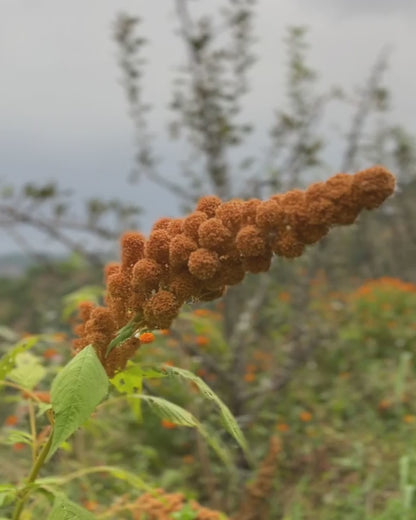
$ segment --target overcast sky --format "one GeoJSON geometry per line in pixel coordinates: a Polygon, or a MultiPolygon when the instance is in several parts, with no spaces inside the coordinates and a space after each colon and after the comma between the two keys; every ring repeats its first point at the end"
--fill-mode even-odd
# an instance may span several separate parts
{"type": "MultiPolygon", "coordinates": [[[[20,184],[29,180],[45,180],[58,179],[62,187],[72,189],[81,197],[96,196],[104,198],[117,197],[139,202],[148,211],[142,225],[148,230],[149,222],[158,216],[177,211],[175,201],[147,183],[131,187],[125,180],[134,163],[133,129],[127,113],[127,104],[119,81],[120,72],[117,66],[117,50],[112,38],[112,27],[117,14],[122,10],[143,18],[142,31],[149,41],[146,51],[149,62],[146,93],[154,106],[150,120],[152,130],[156,137],[156,150],[164,159],[163,168],[175,175],[178,168],[168,167],[180,158],[181,152],[169,143],[166,131],[171,80],[184,55],[181,43],[174,31],[177,27],[172,0],[76,0],[68,1],[46,0],[0,0],[0,59],[1,81],[0,112],[0,183],[20,184]]],[[[385,80],[393,95],[392,119],[416,134],[416,80],[414,50],[416,46],[416,0],[259,0],[257,5],[256,32],[258,39],[255,51],[259,59],[251,85],[253,90],[247,99],[247,116],[266,133],[272,120],[273,108],[284,104],[284,31],[287,26],[304,24],[310,27],[310,64],[321,72],[320,81],[324,87],[335,83],[349,89],[359,84],[368,74],[379,52],[387,45],[392,47],[391,64],[385,80]]],[[[198,7],[212,11],[224,4],[226,0],[199,0],[198,7]]],[[[6,235],[0,230],[0,251],[11,247],[6,235]]]]}

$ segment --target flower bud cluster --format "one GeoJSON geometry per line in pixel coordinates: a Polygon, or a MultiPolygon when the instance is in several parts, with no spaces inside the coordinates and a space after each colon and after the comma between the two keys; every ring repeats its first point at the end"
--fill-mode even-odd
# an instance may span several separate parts
{"type": "Polygon", "coordinates": [[[193,213],[181,219],[162,218],[156,222],[148,238],[137,232],[126,232],[121,239],[121,263],[106,266],[106,307],[93,309],[87,306],[81,310],[82,324],[77,331],[81,337],[76,343],[77,350],[90,343],[94,345],[109,374],[125,366],[126,362],[141,342],[134,339],[117,348],[106,358],[104,352],[117,331],[133,319],[138,319],[138,329],[167,329],[186,301],[208,301],[220,297],[228,286],[240,283],[247,272],[256,273],[268,271],[274,254],[288,258],[295,258],[302,254],[305,247],[318,241],[335,225],[352,224],[362,209],[375,209],[394,191],[395,181],[394,176],[380,165],[351,175],[340,173],[326,181],[313,184],[305,190],[295,190],[273,196],[265,201],[254,199],[246,201],[236,199],[223,203],[217,196],[205,196],[200,199],[193,213]]]}

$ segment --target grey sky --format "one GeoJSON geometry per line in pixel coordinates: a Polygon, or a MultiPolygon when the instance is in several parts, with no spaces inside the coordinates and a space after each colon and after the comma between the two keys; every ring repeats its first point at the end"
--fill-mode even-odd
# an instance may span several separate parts
{"type": "MultiPolygon", "coordinates": [[[[118,12],[125,11],[143,18],[142,28],[150,43],[146,50],[149,61],[146,92],[153,107],[150,123],[156,138],[156,151],[164,158],[163,167],[175,176],[177,170],[173,166],[182,152],[170,144],[166,132],[170,81],[183,56],[180,40],[173,33],[176,24],[172,0],[74,0],[70,2],[51,0],[0,0],[0,59],[1,81],[0,112],[0,180],[18,184],[30,180],[58,179],[63,187],[74,189],[81,196],[117,197],[137,200],[149,211],[144,226],[159,215],[176,211],[175,200],[159,193],[159,189],[146,183],[133,188],[124,182],[133,164],[133,129],[127,114],[126,101],[118,80],[120,74],[116,62],[116,48],[111,36],[113,22],[118,12]]],[[[387,44],[392,46],[391,66],[386,78],[393,95],[392,118],[416,134],[416,79],[414,62],[416,9],[415,0],[258,0],[256,28],[258,39],[256,53],[259,59],[252,82],[252,92],[247,99],[246,115],[267,134],[274,108],[284,103],[284,30],[288,25],[304,24],[310,27],[310,63],[320,72],[323,87],[336,83],[349,89],[366,77],[379,51],[387,44]]],[[[225,2],[221,0],[200,0],[196,6],[213,10],[225,2]]],[[[0,251],[11,246],[0,229],[0,251]]]]}

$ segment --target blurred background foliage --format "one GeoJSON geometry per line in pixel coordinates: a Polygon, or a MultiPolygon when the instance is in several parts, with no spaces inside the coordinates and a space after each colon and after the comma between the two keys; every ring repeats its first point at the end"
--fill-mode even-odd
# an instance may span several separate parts
{"type": "MultiPolygon", "coordinates": [[[[394,197],[376,211],[362,215],[355,225],[335,230],[298,260],[288,261],[276,258],[270,273],[247,277],[242,285],[230,289],[224,299],[213,305],[188,305],[171,330],[158,333],[154,343],[141,347],[136,358],[145,364],[163,362],[191,370],[207,382],[232,411],[247,436],[254,461],[250,463],[221,428],[217,415],[193,387],[156,379],[145,383],[144,392],[168,398],[188,409],[221,436],[234,463],[229,471],[194,431],[160,419],[143,406],[143,422],[124,400],[101,406],[72,444],[53,461],[53,473],[78,475],[66,483],[69,494],[100,518],[139,518],[135,501],[148,489],[129,479],[114,479],[106,473],[84,475],[83,468],[115,464],[150,485],[191,498],[241,520],[416,519],[416,407],[416,283],[415,274],[416,242],[415,219],[416,171],[415,138],[389,118],[390,94],[383,83],[388,54],[378,56],[366,82],[352,95],[334,87],[318,92],[317,73],[309,66],[306,28],[292,27],[287,30],[287,104],[276,111],[266,154],[259,158],[246,147],[246,140],[254,125],[244,120],[244,97],[249,91],[249,76],[254,59],[252,22],[256,7],[251,0],[229,0],[221,13],[194,15],[187,0],[174,1],[188,59],[172,87],[171,137],[181,143],[183,179],[171,180],[158,171],[157,151],[153,150],[147,101],[143,97],[146,41],[139,18],[122,13],[115,22],[115,37],[125,92],[136,134],[137,154],[131,181],[139,184],[144,175],[176,195],[185,211],[203,193],[215,193],[223,197],[267,197],[272,193],[303,186],[339,170],[351,172],[374,163],[383,163],[397,175],[398,188],[394,197]],[[326,109],[331,102],[344,103],[351,109],[351,125],[339,133],[343,148],[338,164],[326,164],[321,156],[331,137],[321,129],[326,109]],[[283,445],[273,453],[270,441],[279,436],[283,445]]],[[[101,265],[116,256],[117,238],[122,229],[138,228],[139,207],[124,206],[122,201],[86,201],[84,216],[71,215],[71,198],[55,184],[39,186],[34,182],[19,189],[2,185],[0,204],[0,225],[10,231],[22,248],[25,261],[19,272],[0,277],[0,334],[2,354],[20,338],[33,334],[49,334],[33,349],[31,363],[46,368],[33,390],[47,401],[48,384],[60,366],[71,358],[71,328],[77,301],[101,297],[101,265]],[[19,230],[30,225],[69,249],[67,258],[36,254],[19,230]],[[94,248],[79,238],[83,232],[91,238],[94,248]]],[[[31,398],[9,389],[1,391],[0,444],[2,479],[17,480],[27,472],[30,454],[21,431],[31,428],[31,398]]],[[[183,517],[149,515],[149,519],[197,518],[184,507],[183,517]]],[[[41,505],[33,504],[33,519],[41,505]]]]}

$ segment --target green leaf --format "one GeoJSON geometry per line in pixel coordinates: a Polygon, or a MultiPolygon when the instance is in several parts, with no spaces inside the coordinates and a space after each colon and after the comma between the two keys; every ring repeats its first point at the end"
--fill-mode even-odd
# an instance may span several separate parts
{"type": "Polygon", "coordinates": [[[202,425],[194,415],[180,406],[165,399],[160,397],[144,395],[145,394],[132,394],[132,398],[144,400],[160,418],[168,420],[178,425],[188,427],[196,428],[201,435],[217,454],[224,463],[228,469],[232,469],[232,465],[228,450],[222,445],[221,441],[217,438],[213,432],[208,432],[206,428],[202,425]]]}
{"type": "Polygon", "coordinates": [[[111,351],[116,347],[120,345],[128,339],[133,335],[137,328],[137,323],[128,323],[118,331],[117,335],[110,343],[108,347],[106,353],[107,357],[111,351]]]}
{"type": "Polygon", "coordinates": [[[51,392],[51,398],[52,408],[55,414],[55,424],[51,448],[48,458],[54,453],[61,443],[67,439],[73,432],[87,420],[96,407],[106,395],[108,390],[108,378],[104,369],[97,356],[93,347],[89,345],[73,358],[55,378],[52,383],[51,392]]]}
{"type": "MultiPolygon", "coordinates": [[[[142,391],[143,376],[141,367],[138,365],[130,364],[125,370],[116,374],[110,381],[117,390],[122,394],[128,394],[141,393],[142,391]]],[[[141,404],[140,400],[127,397],[128,402],[137,420],[140,422],[142,421],[141,404]]]]}
{"type": "Polygon", "coordinates": [[[32,336],[28,338],[23,340],[18,343],[8,352],[1,358],[0,363],[0,380],[4,380],[7,375],[15,366],[16,357],[20,354],[28,350],[37,344],[40,340],[40,336],[32,336]]]}
{"type": "Polygon", "coordinates": [[[62,495],[58,495],[55,499],[53,507],[49,515],[47,520],[95,520],[95,518],[90,512],[71,501],[62,495]]]}
{"type": "Polygon", "coordinates": [[[4,484],[0,485],[0,507],[4,507],[11,504],[15,499],[16,493],[17,492],[16,487],[10,484],[4,484]]]}
{"type": "Polygon", "coordinates": [[[41,381],[46,374],[46,370],[42,365],[37,357],[28,352],[24,352],[17,355],[15,359],[15,363],[16,367],[9,372],[7,378],[18,384],[24,388],[31,390],[41,381]]]}
{"type": "Polygon", "coordinates": [[[161,369],[161,373],[170,376],[178,378],[178,377],[192,382],[197,386],[203,397],[213,402],[219,408],[224,426],[228,432],[232,435],[239,445],[243,450],[247,457],[250,457],[247,443],[243,433],[240,428],[236,420],[229,409],[221,400],[203,380],[191,372],[187,370],[178,367],[174,367],[166,365],[161,369]]]}

